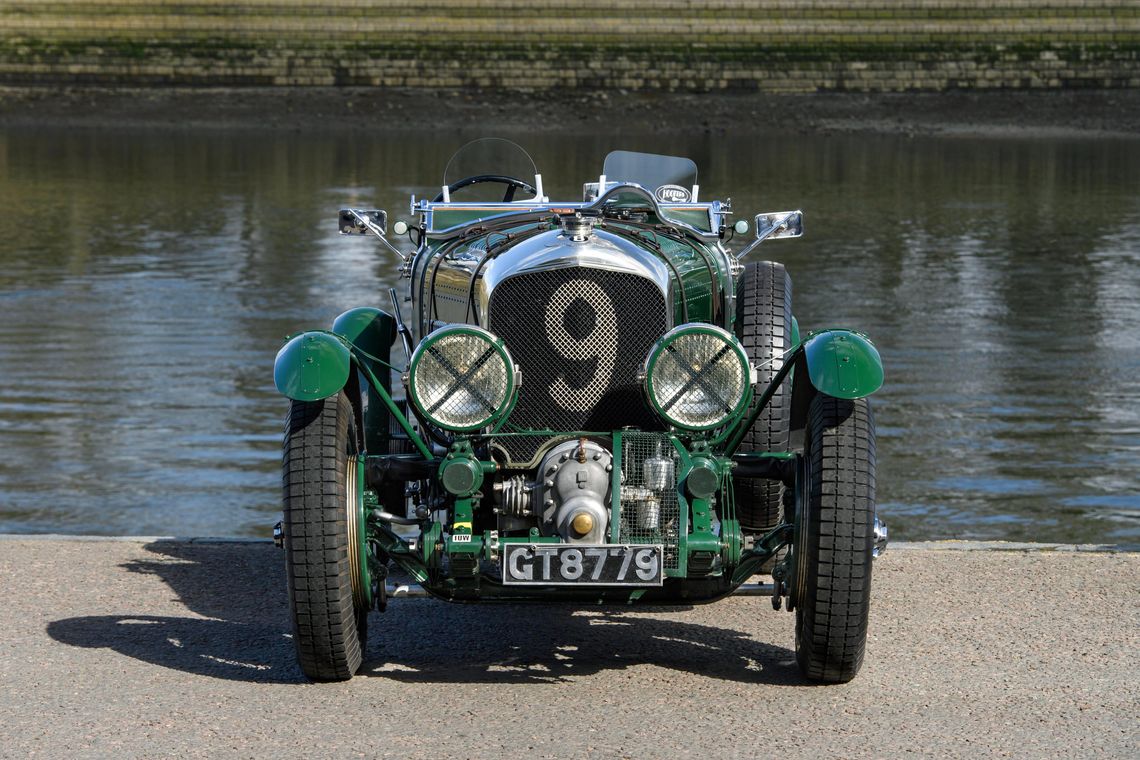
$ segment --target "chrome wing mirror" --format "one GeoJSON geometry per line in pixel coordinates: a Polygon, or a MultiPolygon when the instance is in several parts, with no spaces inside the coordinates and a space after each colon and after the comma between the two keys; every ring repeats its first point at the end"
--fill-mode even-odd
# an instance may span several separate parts
{"type": "MultiPolygon", "coordinates": [[[[756,239],[737,254],[736,259],[739,262],[763,242],[769,239],[798,238],[803,235],[803,227],[802,210],[762,213],[755,216],[755,229],[756,239]]],[[[737,222],[737,232],[746,232],[746,223],[737,222]],[[740,230],[740,226],[745,226],[744,230],[740,230]]]]}
{"type": "MultiPolygon", "coordinates": [[[[372,234],[376,236],[386,248],[399,257],[404,265],[408,264],[409,257],[402,253],[389,242],[386,237],[387,223],[387,212],[382,210],[365,210],[346,208],[339,210],[338,219],[338,227],[341,235],[359,235],[372,234]]],[[[398,222],[397,227],[404,223],[398,222]]]]}
{"type": "Polygon", "coordinates": [[[387,220],[387,212],[382,210],[363,210],[347,208],[339,210],[339,229],[341,234],[354,234],[363,235],[372,233],[382,238],[386,236],[387,220]]]}

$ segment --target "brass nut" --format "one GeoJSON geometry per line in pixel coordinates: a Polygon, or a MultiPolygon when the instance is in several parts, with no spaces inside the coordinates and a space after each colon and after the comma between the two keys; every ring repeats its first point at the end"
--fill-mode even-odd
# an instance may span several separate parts
{"type": "Polygon", "coordinates": [[[585,512],[581,512],[574,516],[570,525],[577,535],[582,536],[587,535],[594,528],[594,521],[591,515],[585,512]]]}

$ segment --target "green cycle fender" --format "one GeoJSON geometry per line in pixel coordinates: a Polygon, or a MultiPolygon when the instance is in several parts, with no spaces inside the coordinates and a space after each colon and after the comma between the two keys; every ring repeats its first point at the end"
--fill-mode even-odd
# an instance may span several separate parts
{"type": "Polygon", "coordinates": [[[351,367],[351,354],[349,348],[336,337],[325,332],[307,332],[298,335],[289,340],[277,354],[274,367],[274,380],[276,389],[288,398],[300,401],[314,401],[329,397],[341,390],[349,379],[351,367]]]}
{"type": "MultiPolygon", "coordinates": [[[[357,307],[340,314],[333,322],[331,331],[345,338],[352,344],[385,362],[389,360],[390,349],[396,337],[395,318],[380,309],[372,307],[357,307]]],[[[381,379],[387,378],[387,371],[381,374],[381,379]]]]}
{"type": "MultiPolygon", "coordinates": [[[[334,320],[331,331],[344,338],[358,350],[356,359],[369,368],[382,385],[384,392],[391,394],[390,352],[397,333],[395,319],[388,313],[373,307],[358,307],[344,312],[334,320]]],[[[366,452],[389,452],[390,422],[390,413],[379,392],[366,378],[362,377],[360,383],[363,393],[363,429],[366,452]]]]}
{"type": "Polygon", "coordinates": [[[846,399],[855,399],[871,395],[883,385],[884,373],[881,358],[876,348],[866,336],[849,330],[832,329],[813,333],[804,342],[804,359],[811,384],[818,391],[837,398],[846,399]]]}

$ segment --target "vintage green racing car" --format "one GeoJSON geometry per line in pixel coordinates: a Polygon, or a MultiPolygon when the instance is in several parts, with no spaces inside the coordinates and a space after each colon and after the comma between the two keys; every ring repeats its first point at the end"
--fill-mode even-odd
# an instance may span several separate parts
{"type": "Polygon", "coordinates": [[[791,279],[778,262],[743,262],[762,241],[801,236],[800,211],[759,214],[750,243],[732,254],[725,240],[749,232],[747,221],[730,222],[730,203],[699,200],[695,165],[689,159],[620,151],[607,156],[600,176],[584,184],[583,201],[550,202],[530,156],[509,140],[485,139],[469,144],[450,160],[437,198],[412,202],[414,226],[397,221],[392,232],[409,236],[415,253],[404,254],[388,241],[385,212],[344,208],[338,215],[342,234],[372,234],[399,259],[408,294],[346,311],[328,329],[297,333],[281,348],[274,366],[275,387],[290,400],[283,445],[284,516],[274,535],[285,550],[295,646],[304,675],[316,681],[349,680],[362,664],[369,611],[387,607],[387,574],[398,567],[439,600],[684,606],[722,599],[758,573],[772,574],[772,606],[796,611],[796,659],[807,680],[848,682],[861,666],[866,642],[872,561],[887,541],[875,509],[875,430],[867,397],[883,384],[882,360],[868,337],[847,329],[828,329],[801,335],[791,309],[791,279]]]}

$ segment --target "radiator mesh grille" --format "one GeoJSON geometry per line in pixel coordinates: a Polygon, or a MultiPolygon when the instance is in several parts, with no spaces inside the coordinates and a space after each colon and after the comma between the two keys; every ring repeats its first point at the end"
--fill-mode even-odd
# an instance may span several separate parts
{"type": "Polygon", "coordinates": [[[677,570],[680,521],[680,512],[675,475],[680,466],[676,452],[667,433],[622,433],[622,454],[621,463],[623,479],[620,519],[620,543],[664,543],[664,568],[677,570]],[[669,461],[669,465],[663,468],[662,461],[669,461]],[[646,462],[651,459],[655,460],[647,467],[646,462]]]}
{"type": "MultiPolygon", "coordinates": [[[[636,375],[652,343],[666,331],[665,297],[655,282],[636,275],[582,267],[573,267],[516,275],[499,284],[492,293],[488,309],[488,328],[505,342],[515,362],[523,369],[523,382],[508,424],[515,429],[531,429],[608,431],[627,426],[645,430],[661,430],[661,422],[645,405],[636,375]]],[[[531,462],[540,446],[552,436],[542,435],[499,439],[497,445],[516,466],[531,462]]]]}

